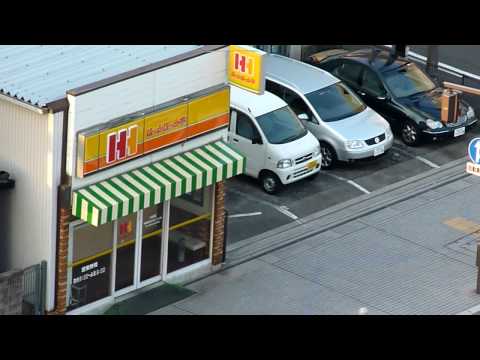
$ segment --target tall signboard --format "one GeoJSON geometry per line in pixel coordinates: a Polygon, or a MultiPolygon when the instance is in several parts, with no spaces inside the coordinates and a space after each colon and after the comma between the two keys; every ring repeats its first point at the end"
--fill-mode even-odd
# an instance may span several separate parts
{"type": "Polygon", "coordinates": [[[264,59],[266,53],[258,49],[247,46],[243,46],[231,45],[229,49],[228,70],[228,79],[231,84],[249,91],[259,94],[263,94],[265,87],[264,59]]]}

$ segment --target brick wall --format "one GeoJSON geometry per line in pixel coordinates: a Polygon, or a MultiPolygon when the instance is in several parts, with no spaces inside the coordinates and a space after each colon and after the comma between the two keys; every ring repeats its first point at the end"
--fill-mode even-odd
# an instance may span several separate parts
{"type": "Polygon", "coordinates": [[[69,229],[69,224],[72,220],[72,208],[61,208],[60,210],[58,227],[59,235],[57,246],[57,257],[56,261],[57,265],[56,274],[55,295],[56,305],[54,311],[49,314],[54,315],[61,315],[65,314],[67,305],[66,303],[67,291],[67,279],[68,269],[67,265],[68,261],[68,251],[69,229]]]}
{"type": "Polygon", "coordinates": [[[14,270],[0,274],[0,315],[22,315],[23,293],[23,270],[14,270]]]}
{"type": "Polygon", "coordinates": [[[212,263],[214,265],[219,265],[222,261],[223,253],[224,231],[225,220],[224,217],[224,209],[225,187],[225,182],[223,181],[217,183],[215,187],[215,202],[214,219],[213,240],[212,263]]]}

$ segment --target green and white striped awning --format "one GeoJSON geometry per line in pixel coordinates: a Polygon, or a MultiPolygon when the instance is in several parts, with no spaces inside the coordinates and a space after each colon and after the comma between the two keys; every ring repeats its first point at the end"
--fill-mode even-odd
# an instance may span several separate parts
{"type": "Polygon", "coordinates": [[[94,226],[98,226],[165,201],[202,188],[245,172],[246,158],[221,141],[217,141],[190,151],[126,173],[73,192],[72,214],[94,226]]]}

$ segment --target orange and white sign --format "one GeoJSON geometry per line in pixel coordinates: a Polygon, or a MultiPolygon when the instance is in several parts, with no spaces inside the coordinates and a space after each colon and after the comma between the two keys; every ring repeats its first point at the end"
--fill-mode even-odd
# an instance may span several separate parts
{"type": "Polygon", "coordinates": [[[475,164],[471,162],[467,162],[466,168],[466,172],[473,175],[480,176],[480,165],[475,164]]]}
{"type": "Polygon", "coordinates": [[[77,175],[80,178],[98,171],[166,147],[223,127],[228,126],[229,118],[230,95],[228,86],[219,90],[196,98],[141,117],[112,125],[108,123],[91,130],[80,132],[78,138],[77,175]]]}
{"type": "Polygon", "coordinates": [[[145,139],[144,152],[147,153],[157,150],[168,145],[174,144],[185,139],[187,130],[187,104],[184,103],[172,108],[149,115],[145,119],[145,139]]]}
{"type": "Polygon", "coordinates": [[[265,52],[252,47],[231,45],[229,48],[228,75],[229,82],[234,85],[261,95],[265,88],[265,79],[263,63],[265,52]]]}

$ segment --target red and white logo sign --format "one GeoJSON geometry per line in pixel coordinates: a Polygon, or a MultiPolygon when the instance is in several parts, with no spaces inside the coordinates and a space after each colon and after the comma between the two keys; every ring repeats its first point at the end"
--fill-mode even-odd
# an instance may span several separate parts
{"type": "Polygon", "coordinates": [[[138,150],[137,142],[138,126],[134,125],[126,129],[122,129],[116,132],[111,133],[107,135],[107,147],[106,162],[107,164],[118,161],[123,160],[128,157],[136,154],[138,150]]]}
{"type": "Polygon", "coordinates": [[[254,67],[254,59],[251,57],[241,54],[237,52],[236,54],[235,52],[234,70],[248,75],[251,76],[253,75],[254,67]]]}

